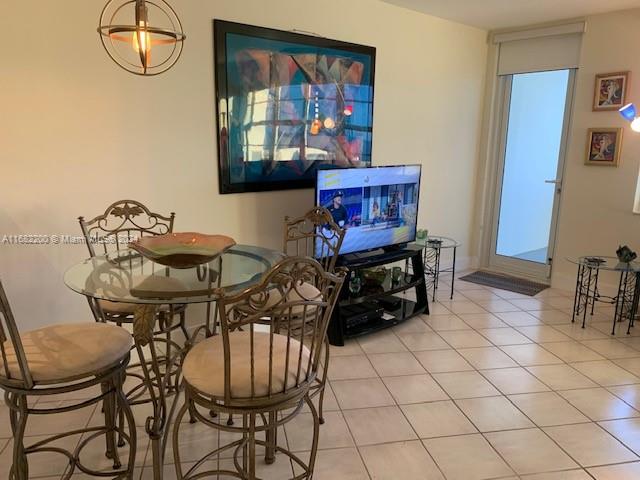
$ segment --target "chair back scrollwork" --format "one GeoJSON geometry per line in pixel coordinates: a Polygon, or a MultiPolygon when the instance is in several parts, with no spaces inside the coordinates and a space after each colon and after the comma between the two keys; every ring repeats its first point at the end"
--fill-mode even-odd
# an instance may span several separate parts
{"type": "MultiPolygon", "coordinates": [[[[322,349],[330,318],[345,276],[343,270],[335,274],[327,272],[318,261],[308,257],[287,257],[274,266],[263,278],[259,284],[238,293],[219,292],[220,298],[218,302],[225,363],[225,403],[230,403],[237,399],[231,387],[232,376],[241,373],[250,376],[250,394],[245,393],[240,400],[270,397],[274,401],[287,397],[303,395],[317,377],[322,349]],[[245,335],[242,347],[249,350],[248,355],[249,361],[240,364],[231,360],[235,357],[233,336],[238,333],[245,335]],[[255,386],[262,384],[262,391],[255,386]],[[309,289],[309,284],[316,288],[309,289]]],[[[248,358],[245,350],[243,358],[248,358]]]]}
{"type": "Polygon", "coordinates": [[[330,212],[325,207],[314,207],[303,216],[295,219],[285,218],[283,251],[289,256],[306,256],[317,259],[326,271],[333,272],[344,237],[345,231],[336,224],[330,212]]]}
{"type": "Polygon", "coordinates": [[[134,200],[120,200],[110,205],[103,214],[87,221],[81,216],[79,222],[91,256],[96,256],[96,251],[94,245],[102,245],[102,254],[106,254],[110,251],[126,248],[130,241],[142,236],[159,235],[172,233],[175,215],[173,212],[168,216],[152,212],[143,204],[134,200]]]}
{"type": "Polygon", "coordinates": [[[0,352],[1,358],[2,374],[9,387],[14,387],[31,389],[34,385],[32,377],[27,361],[24,349],[18,329],[4,289],[0,280],[0,352]],[[15,376],[15,367],[16,363],[20,376],[15,376]],[[14,368],[10,370],[10,361],[14,368]]]}

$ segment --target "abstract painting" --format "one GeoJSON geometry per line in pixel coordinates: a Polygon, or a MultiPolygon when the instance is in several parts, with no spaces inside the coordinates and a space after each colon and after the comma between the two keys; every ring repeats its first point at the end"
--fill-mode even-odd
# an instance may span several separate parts
{"type": "Polygon", "coordinates": [[[601,74],[596,75],[596,82],[595,86],[593,111],[604,111],[617,110],[624,106],[627,95],[629,76],[630,72],[617,72],[613,73],[601,74]]]}
{"type": "Polygon", "coordinates": [[[338,41],[316,36],[214,20],[214,37],[219,177],[220,193],[231,193],[313,187],[317,168],[345,168],[371,165],[375,48],[338,41]]]}
{"type": "Polygon", "coordinates": [[[618,166],[621,152],[622,136],[623,128],[597,128],[588,130],[587,151],[586,165],[612,166],[618,166]]]}

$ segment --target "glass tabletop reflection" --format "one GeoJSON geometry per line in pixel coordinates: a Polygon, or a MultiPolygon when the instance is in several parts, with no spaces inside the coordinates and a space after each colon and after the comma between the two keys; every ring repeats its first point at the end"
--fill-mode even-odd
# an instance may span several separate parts
{"type": "Polygon", "coordinates": [[[89,297],[117,302],[145,304],[182,304],[208,302],[216,299],[216,290],[235,291],[255,284],[272,266],[284,257],[283,253],[265,248],[247,245],[236,245],[217,258],[208,263],[193,268],[181,269],[166,267],[141,256],[138,252],[128,249],[113,252],[109,254],[90,258],[71,267],[64,275],[64,282],[72,290],[89,297]]]}
{"type": "Polygon", "coordinates": [[[429,248],[438,248],[442,249],[453,248],[457,247],[461,245],[458,241],[449,237],[441,236],[429,235],[425,238],[417,238],[416,241],[417,244],[429,248]]]}
{"type": "Polygon", "coordinates": [[[627,263],[619,261],[617,257],[607,256],[583,256],[579,257],[571,257],[567,258],[568,261],[574,264],[602,270],[619,271],[640,272],[640,262],[635,261],[627,263]]]}

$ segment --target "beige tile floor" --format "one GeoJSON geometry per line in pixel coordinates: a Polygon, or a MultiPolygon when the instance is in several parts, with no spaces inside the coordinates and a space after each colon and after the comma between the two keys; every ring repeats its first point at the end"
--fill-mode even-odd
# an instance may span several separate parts
{"type": "MultiPolygon", "coordinates": [[[[458,281],[453,302],[446,297],[447,285],[442,281],[441,301],[431,305],[431,316],[419,316],[397,327],[332,348],[329,388],[325,405],[326,425],[322,425],[314,480],[516,480],[627,480],[640,478],[640,331],[610,337],[611,308],[600,307],[586,329],[571,323],[572,293],[549,289],[533,298],[458,281]]],[[[93,407],[57,418],[34,419],[27,432],[31,441],[44,435],[101,421],[100,410],[93,407]]],[[[203,426],[184,424],[181,446],[187,463],[195,461],[201,453],[226,439],[203,426]]],[[[304,412],[284,428],[278,439],[303,457],[310,447],[311,414],[304,412]]],[[[64,474],[66,460],[48,452],[31,458],[32,477],[52,480],[64,474]]],[[[136,409],[140,444],[135,480],[150,479],[150,454],[142,426],[146,414],[144,407],[136,409]]],[[[0,478],[6,478],[10,462],[11,439],[6,409],[0,405],[0,478]]],[[[259,461],[259,473],[265,480],[286,479],[293,473],[290,463],[281,457],[270,467],[259,461]]],[[[88,463],[107,468],[101,442],[86,450],[88,463]]],[[[169,451],[166,469],[168,479],[176,478],[169,451]]],[[[77,437],[62,442],[69,447],[78,443],[77,437]]],[[[221,462],[230,462],[227,455],[221,462]]]]}

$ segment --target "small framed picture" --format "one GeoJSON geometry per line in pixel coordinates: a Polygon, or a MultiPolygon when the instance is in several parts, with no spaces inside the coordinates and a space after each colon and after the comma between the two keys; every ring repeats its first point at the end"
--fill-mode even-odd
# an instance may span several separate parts
{"type": "Polygon", "coordinates": [[[621,152],[623,128],[593,128],[588,130],[587,153],[585,164],[589,165],[610,166],[618,166],[621,152]]]}
{"type": "Polygon", "coordinates": [[[606,111],[617,110],[625,105],[627,94],[630,72],[619,72],[604,74],[600,74],[596,75],[594,98],[593,111],[606,111]]]}

